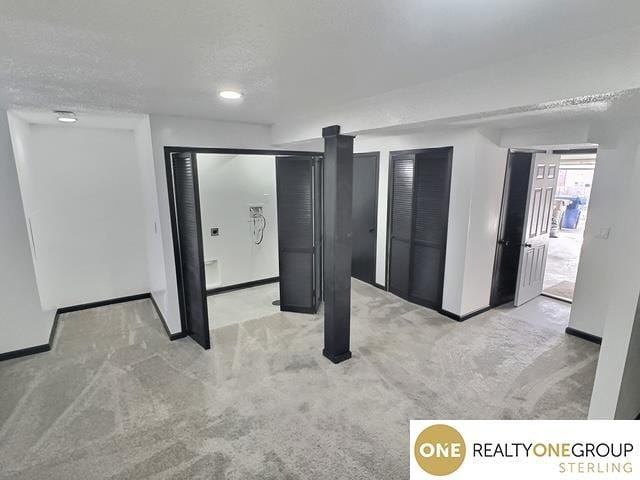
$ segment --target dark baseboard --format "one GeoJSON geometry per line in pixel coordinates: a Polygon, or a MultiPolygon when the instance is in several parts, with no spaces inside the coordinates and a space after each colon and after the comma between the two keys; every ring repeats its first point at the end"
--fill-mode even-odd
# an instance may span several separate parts
{"type": "Polygon", "coordinates": [[[144,299],[151,299],[153,305],[170,340],[174,340],[186,337],[186,333],[180,332],[172,334],[167,327],[166,322],[157,305],[153,296],[149,293],[144,293],[135,295],[96,302],[60,308],[56,312],[52,325],[48,343],[31,347],[3,353],[0,354],[0,361],[46,352],[51,350],[55,337],[57,329],[59,317],[62,314],[115,304],[144,299]]]}
{"type": "Polygon", "coordinates": [[[49,351],[51,347],[49,344],[44,344],[22,349],[7,352],[0,354],[0,361],[2,361],[21,357],[49,351]]]}
{"type": "Polygon", "coordinates": [[[378,282],[375,282],[372,284],[371,285],[381,290],[386,291],[387,291],[386,287],[377,283],[378,282]]]}
{"type": "Polygon", "coordinates": [[[590,334],[574,328],[570,327],[566,327],[565,333],[575,336],[599,345],[602,343],[602,338],[598,336],[590,334]]]}
{"type": "Polygon", "coordinates": [[[461,316],[448,311],[443,309],[438,309],[437,312],[449,318],[459,322],[463,320],[461,316]]]}
{"type": "Polygon", "coordinates": [[[186,337],[187,335],[185,332],[171,333],[166,323],[166,321],[159,308],[156,302],[154,297],[150,293],[149,297],[160,320],[167,335],[171,341],[182,338],[186,337]]]}
{"type": "Polygon", "coordinates": [[[51,330],[48,344],[50,348],[53,346],[53,341],[54,343],[55,336],[57,329],[59,316],[60,314],[59,310],[57,310],[55,315],[54,318],[51,330]]]}
{"type": "Polygon", "coordinates": [[[58,314],[63,314],[78,311],[100,307],[110,305],[144,299],[150,298],[150,293],[145,293],[122,297],[119,297],[106,300],[71,306],[58,309],[58,314]]]}
{"type": "Polygon", "coordinates": [[[382,290],[385,291],[386,291],[386,287],[374,281],[372,282],[366,281],[358,278],[352,275],[352,278],[366,284],[382,290]]]}
{"type": "Polygon", "coordinates": [[[462,316],[453,313],[443,309],[439,309],[438,312],[447,317],[457,321],[461,322],[483,313],[490,310],[495,307],[489,306],[483,308],[467,314],[462,316]]]}
{"type": "Polygon", "coordinates": [[[352,355],[351,351],[348,351],[339,355],[334,355],[329,353],[325,350],[323,348],[322,354],[332,362],[332,363],[337,364],[347,360],[351,358],[353,356],[352,355]]]}
{"type": "Polygon", "coordinates": [[[307,314],[316,314],[318,310],[318,308],[314,308],[289,306],[282,307],[281,305],[281,311],[284,312],[300,313],[307,314]]]}
{"type": "Polygon", "coordinates": [[[243,289],[278,282],[280,277],[271,277],[269,278],[263,279],[231,285],[215,288],[207,290],[207,295],[211,295],[243,289]]]}
{"type": "Polygon", "coordinates": [[[54,341],[58,323],[59,312],[57,310],[52,324],[48,343],[12,351],[0,354],[0,361],[12,359],[31,355],[50,351],[54,341]]]}

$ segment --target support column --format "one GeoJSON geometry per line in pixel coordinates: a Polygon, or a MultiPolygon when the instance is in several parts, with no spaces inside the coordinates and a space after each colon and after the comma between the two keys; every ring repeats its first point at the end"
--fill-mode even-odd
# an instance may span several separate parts
{"type": "Polygon", "coordinates": [[[323,164],[324,178],[324,293],[325,297],[324,316],[324,344],[323,355],[335,364],[351,358],[350,343],[351,285],[351,261],[353,165],[353,141],[354,137],[340,134],[340,126],[331,126],[322,129],[325,145],[323,164]]]}

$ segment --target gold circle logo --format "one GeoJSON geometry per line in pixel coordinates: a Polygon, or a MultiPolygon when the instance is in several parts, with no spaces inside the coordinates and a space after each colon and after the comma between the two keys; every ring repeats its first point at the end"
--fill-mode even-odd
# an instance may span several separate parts
{"type": "Polygon", "coordinates": [[[466,452],[466,446],[463,437],[456,429],[444,424],[436,424],[427,428],[420,433],[417,438],[414,447],[414,457],[421,468],[426,472],[432,475],[441,476],[448,475],[456,471],[462,464],[464,460],[466,452]]]}

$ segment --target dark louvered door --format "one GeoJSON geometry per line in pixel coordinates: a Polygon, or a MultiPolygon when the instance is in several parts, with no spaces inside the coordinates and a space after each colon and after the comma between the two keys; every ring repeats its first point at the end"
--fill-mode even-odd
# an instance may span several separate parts
{"type": "Polygon", "coordinates": [[[181,308],[187,333],[198,343],[206,349],[210,348],[210,341],[203,250],[201,230],[201,221],[198,188],[197,163],[195,154],[188,153],[179,155],[174,154],[172,158],[172,166],[177,235],[180,261],[178,275],[182,277],[181,308]]]}
{"type": "Polygon", "coordinates": [[[414,179],[414,220],[409,299],[413,302],[432,308],[438,309],[442,308],[442,300],[447,232],[451,167],[451,149],[434,149],[416,155],[414,179]]]}
{"type": "Polygon", "coordinates": [[[278,227],[280,294],[280,305],[282,311],[309,313],[315,313],[320,303],[321,295],[320,245],[318,239],[321,222],[321,210],[320,197],[321,183],[314,181],[318,176],[316,171],[319,167],[316,160],[310,157],[277,157],[276,164],[278,227]]]}
{"type": "Polygon", "coordinates": [[[404,298],[408,298],[410,287],[411,243],[413,224],[413,191],[414,161],[415,155],[411,154],[393,155],[391,159],[391,209],[389,247],[389,264],[388,285],[389,291],[404,298]]]}

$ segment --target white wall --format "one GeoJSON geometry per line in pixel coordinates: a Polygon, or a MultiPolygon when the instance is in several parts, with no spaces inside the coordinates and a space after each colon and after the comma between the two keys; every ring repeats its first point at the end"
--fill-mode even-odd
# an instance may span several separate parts
{"type": "Polygon", "coordinates": [[[12,135],[16,143],[27,146],[16,158],[27,220],[33,231],[33,250],[41,301],[44,309],[51,309],[142,293],[150,291],[145,231],[146,215],[142,184],[142,173],[138,164],[137,149],[133,130],[106,128],[84,128],[80,125],[57,125],[33,124],[20,128],[17,120],[12,123],[12,135]]]}
{"type": "Polygon", "coordinates": [[[638,302],[634,323],[629,343],[627,357],[625,364],[615,416],[620,419],[635,419],[640,413],[640,302],[638,302]]]}
{"type": "Polygon", "coordinates": [[[499,144],[506,148],[544,146],[562,145],[565,148],[570,148],[571,145],[583,145],[589,143],[590,124],[586,121],[545,121],[543,125],[521,127],[517,128],[508,128],[501,131],[500,136],[499,144]]]}
{"type": "Polygon", "coordinates": [[[510,115],[531,107],[549,110],[553,105],[569,112],[575,109],[575,103],[564,101],[575,97],[583,101],[598,101],[594,94],[638,88],[640,84],[640,68],[628,59],[640,57],[640,44],[637,40],[640,26],[533,52],[528,55],[511,58],[426,82],[347,103],[320,113],[299,118],[289,118],[274,124],[274,143],[281,144],[316,138],[324,125],[341,124],[344,133],[353,133],[402,125],[425,124],[443,119],[456,119],[467,121],[485,112],[499,112],[510,115]]]}
{"type": "Polygon", "coordinates": [[[156,182],[156,176],[153,152],[149,117],[145,115],[137,124],[134,133],[139,171],[142,184],[144,215],[144,224],[148,270],[148,283],[150,292],[159,291],[165,289],[166,279],[164,264],[163,242],[161,233],[156,182]]]}
{"type": "MultiPolygon", "coordinates": [[[[592,194],[588,221],[605,223],[608,217],[612,226],[610,237],[606,242],[609,246],[598,251],[602,263],[609,266],[602,272],[593,272],[594,277],[589,279],[591,289],[578,299],[583,302],[583,306],[602,309],[603,338],[589,412],[589,418],[633,418],[639,413],[635,410],[640,404],[640,391],[636,378],[623,385],[625,371],[632,375],[640,369],[637,354],[629,354],[630,349],[637,348],[632,342],[640,289],[640,251],[637,247],[640,230],[638,215],[640,208],[640,125],[619,125],[616,141],[599,150],[593,189],[604,187],[605,179],[597,169],[609,162],[616,162],[619,167],[619,171],[607,170],[606,182],[610,198],[599,197],[595,200],[592,194]],[[599,198],[601,207],[594,215],[593,208],[599,198]]],[[[579,329],[583,319],[572,312],[571,325],[579,329]]],[[[583,249],[581,260],[594,253],[583,249]]],[[[586,289],[587,285],[583,283],[582,288],[586,289]]]]}
{"type": "Polygon", "coordinates": [[[471,198],[468,221],[468,232],[463,283],[463,291],[461,311],[463,315],[472,313],[488,306],[490,299],[496,244],[501,211],[503,189],[508,152],[506,148],[499,147],[485,136],[478,134],[476,144],[476,155],[473,173],[470,180],[471,198]]]}
{"type": "Polygon", "coordinates": [[[583,241],[578,268],[569,326],[576,329],[599,337],[603,336],[605,320],[610,300],[610,287],[613,277],[611,258],[615,255],[613,241],[617,231],[616,213],[624,200],[624,190],[619,187],[629,176],[632,163],[629,159],[630,151],[625,155],[621,149],[600,147],[598,151],[583,241]],[[610,238],[601,238],[603,229],[610,229],[610,238]]]}
{"type": "Polygon", "coordinates": [[[380,151],[376,282],[384,286],[386,271],[386,237],[388,193],[389,151],[453,146],[453,160],[443,302],[443,309],[458,315],[465,315],[489,306],[491,280],[507,150],[496,146],[477,131],[472,129],[449,129],[399,135],[360,135],[355,138],[355,152],[380,151]]]}
{"type": "Polygon", "coordinates": [[[12,148],[6,112],[0,110],[0,287],[0,346],[0,353],[12,351],[44,344],[48,342],[55,311],[43,311],[40,304],[35,275],[29,244],[29,239],[12,148]]]}
{"type": "Polygon", "coordinates": [[[278,276],[279,272],[278,259],[275,156],[204,154],[198,154],[198,170],[205,264],[205,270],[207,277],[207,288],[226,286],[278,276]],[[256,245],[250,233],[248,208],[250,204],[263,205],[263,215],[267,219],[262,244],[256,245]],[[215,237],[210,235],[211,227],[219,227],[220,235],[215,237]]]}
{"type": "Polygon", "coordinates": [[[157,192],[157,196],[162,243],[162,257],[155,260],[163,262],[165,274],[163,278],[152,279],[153,288],[152,293],[172,333],[181,332],[175,264],[171,226],[164,152],[164,146],[179,146],[260,149],[271,148],[270,127],[262,125],[228,122],[222,122],[175,116],[161,116],[151,115],[150,119],[157,192]]]}

